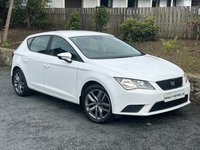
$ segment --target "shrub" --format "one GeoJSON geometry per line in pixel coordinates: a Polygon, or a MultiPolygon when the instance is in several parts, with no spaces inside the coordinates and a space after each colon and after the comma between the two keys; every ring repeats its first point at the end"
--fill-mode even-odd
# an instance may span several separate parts
{"type": "Polygon", "coordinates": [[[2,46],[8,48],[6,47],[10,47],[10,44],[6,41],[2,43],[2,46]]]}
{"type": "Polygon", "coordinates": [[[107,7],[98,7],[100,8],[96,8],[94,11],[93,17],[92,20],[94,23],[93,22],[94,27],[93,28],[97,31],[103,31],[103,27],[111,20],[112,13],[105,8],[107,7]]]}
{"type": "Polygon", "coordinates": [[[186,25],[187,30],[192,30],[195,37],[196,37],[196,41],[198,36],[196,35],[200,34],[200,17],[198,16],[199,17],[189,18],[187,22],[186,20],[186,23],[187,27],[186,25]]]}
{"type": "Polygon", "coordinates": [[[78,30],[80,27],[80,13],[76,11],[75,12],[70,14],[70,19],[68,19],[66,26],[67,29],[72,30],[78,30]]]}
{"type": "Polygon", "coordinates": [[[171,50],[175,45],[176,41],[178,37],[177,36],[173,39],[175,40],[164,41],[166,40],[162,39],[161,40],[164,46],[164,49],[168,51],[172,51],[171,50]]]}
{"type": "Polygon", "coordinates": [[[143,16],[143,22],[140,21],[135,18],[134,19],[131,17],[125,20],[125,22],[120,25],[120,26],[123,31],[122,36],[121,34],[122,39],[126,41],[131,43],[132,42],[137,42],[150,41],[154,41],[157,36],[158,36],[159,26],[155,25],[154,24],[154,18],[151,16],[143,16]]]}

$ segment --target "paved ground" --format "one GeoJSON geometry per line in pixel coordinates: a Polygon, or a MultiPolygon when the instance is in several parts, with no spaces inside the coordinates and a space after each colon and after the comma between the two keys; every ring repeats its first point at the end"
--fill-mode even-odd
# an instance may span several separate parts
{"type": "Polygon", "coordinates": [[[79,106],[68,102],[64,101],[36,92],[31,96],[22,98],[17,96],[11,86],[10,69],[4,66],[0,66],[0,150],[29,150],[33,149],[42,150],[61,150],[82,149],[123,150],[136,149],[159,150],[200,150],[200,106],[195,104],[191,104],[185,107],[175,111],[159,115],[148,117],[123,117],[115,120],[108,124],[96,124],[89,121],[84,115],[79,106]]]}

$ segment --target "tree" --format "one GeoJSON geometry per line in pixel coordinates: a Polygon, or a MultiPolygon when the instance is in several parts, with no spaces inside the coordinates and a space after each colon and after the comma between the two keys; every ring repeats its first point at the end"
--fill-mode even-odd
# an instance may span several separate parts
{"type": "Polygon", "coordinates": [[[47,27],[51,26],[51,23],[47,20],[46,15],[46,9],[44,9],[49,7],[48,4],[52,1],[48,0],[28,0],[25,2],[22,0],[16,0],[15,5],[14,3],[15,8],[13,14],[13,16],[12,23],[16,25],[19,24],[26,24],[29,29],[32,25],[42,29],[47,27]]]}
{"type": "Polygon", "coordinates": [[[9,6],[9,1],[11,0],[0,0],[0,31],[4,26],[5,24],[4,23],[6,19],[7,15],[7,11],[9,6]]]}
{"type": "Polygon", "coordinates": [[[3,37],[3,42],[6,42],[7,38],[8,32],[10,21],[12,11],[13,5],[13,1],[15,0],[10,0],[9,12],[8,13],[6,24],[3,37]]]}

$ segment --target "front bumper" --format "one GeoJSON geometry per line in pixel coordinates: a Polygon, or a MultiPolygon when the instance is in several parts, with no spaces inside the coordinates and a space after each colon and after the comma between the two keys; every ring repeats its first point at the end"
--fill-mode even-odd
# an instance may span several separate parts
{"type": "Polygon", "coordinates": [[[189,104],[190,102],[189,97],[190,99],[190,84],[188,81],[184,86],[174,89],[165,91],[160,88],[156,83],[150,83],[157,89],[155,90],[148,90],[142,89],[130,90],[128,91],[124,89],[117,83],[113,82],[109,80],[106,85],[110,85],[107,88],[112,104],[112,108],[113,114],[122,115],[129,115],[146,116],[158,114],[174,110],[180,108],[189,104]],[[168,102],[164,102],[164,94],[178,91],[180,90],[184,90],[185,92],[185,96],[184,98],[180,98],[176,100],[175,99],[168,102]]]}

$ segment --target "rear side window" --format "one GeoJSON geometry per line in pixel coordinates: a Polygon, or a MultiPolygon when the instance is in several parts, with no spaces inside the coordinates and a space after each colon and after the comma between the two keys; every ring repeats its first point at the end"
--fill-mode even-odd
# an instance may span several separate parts
{"type": "Polygon", "coordinates": [[[50,36],[38,36],[40,37],[35,37],[35,38],[31,40],[31,39],[27,41],[29,43],[27,43],[30,50],[34,52],[42,53],[46,53],[45,52],[47,48],[48,43],[50,38],[50,36]]]}

